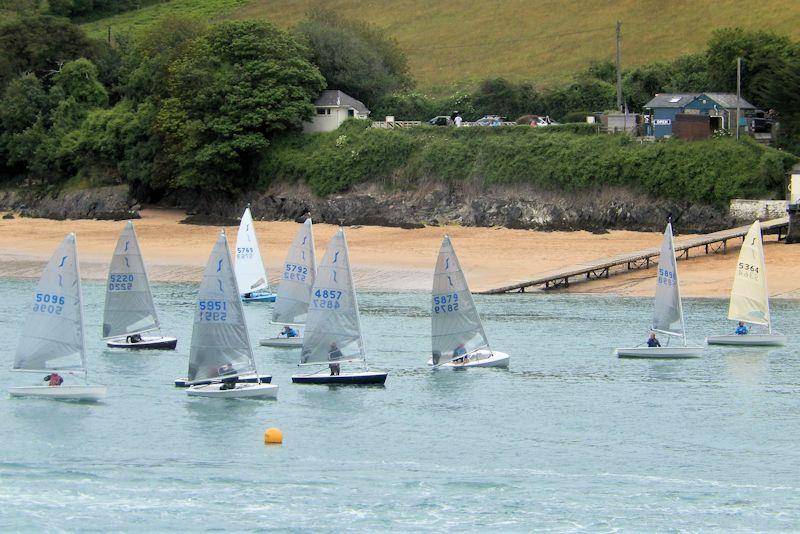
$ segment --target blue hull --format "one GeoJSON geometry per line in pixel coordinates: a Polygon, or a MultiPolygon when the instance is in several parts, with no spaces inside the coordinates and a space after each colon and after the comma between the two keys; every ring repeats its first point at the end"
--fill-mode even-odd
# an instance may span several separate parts
{"type": "Polygon", "coordinates": [[[270,293],[265,293],[261,294],[254,294],[250,297],[241,296],[242,302],[275,302],[276,298],[276,294],[270,293]]]}

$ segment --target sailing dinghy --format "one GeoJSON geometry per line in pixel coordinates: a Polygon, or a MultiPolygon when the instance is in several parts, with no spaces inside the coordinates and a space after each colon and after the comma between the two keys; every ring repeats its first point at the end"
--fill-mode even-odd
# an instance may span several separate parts
{"type": "Polygon", "coordinates": [[[311,297],[300,359],[300,366],[325,366],[321,371],[313,374],[293,375],[293,383],[354,385],[384,384],[388,373],[381,371],[358,371],[340,372],[341,364],[360,363],[366,367],[366,354],[361,327],[358,307],[344,231],[340,228],[331,240],[318,270],[311,297]]]}
{"type": "MultiPolygon", "coordinates": [[[[273,310],[271,323],[288,327],[300,327],[304,325],[308,310],[312,290],[316,276],[316,264],[312,222],[309,217],[302,225],[289,248],[277,294],[277,298],[273,310]]],[[[260,345],[282,348],[298,348],[302,346],[303,340],[301,335],[290,337],[283,335],[260,340],[260,345]]]]}
{"type": "Polygon", "coordinates": [[[449,237],[445,235],[442,242],[436,264],[432,292],[432,356],[428,364],[436,367],[457,368],[484,367],[508,367],[510,358],[508,354],[491,350],[483,327],[465,277],[449,237]]]}
{"type": "Polygon", "coordinates": [[[269,291],[269,286],[267,276],[260,252],[249,205],[242,216],[237,236],[235,274],[242,300],[246,302],[274,302],[276,298],[275,294],[269,291]]]}
{"type": "Polygon", "coordinates": [[[215,244],[205,269],[199,291],[193,326],[187,381],[190,386],[186,392],[190,396],[225,398],[276,398],[278,386],[258,380],[254,383],[239,381],[239,376],[258,376],[239,292],[233,272],[227,239],[223,230],[215,244]]]}
{"type": "MultiPolygon", "coordinates": [[[[28,372],[73,375],[87,375],[82,296],[75,235],[70,233],[56,250],[46,266],[38,283],[32,304],[22,331],[12,370],[28,372]]],[[[105,398],[107,390],[106,386],[68,384],[55,386],[43,385],[13,387],[8,390],[12,396],[24,396],[93,401],[105,398]]]]}
{"type": "Polygon", "coordinates": [[[106,292],[103,322],[103,335],[108,347],[117,348],[174,350],[177,343],[177,338],[159,335],[144,335],[150,332],[158,333],[160,326],[153,299],[149,282],[133,224],[128,221],[117,242],[109,269],[106,292]]]}
{"type": "Polygon", "coordinates": [[[770,311],[765,262],[760,221],[755,221],[746,235],[740,251],[731,294],[728,315],[728,319],[768,327],[768,333],[708,336],[706,340],[709,345],[762,346],[784,346],[788,338],[784,334],[773,333],[770,311]]]}
{"type": "Polygon", "coordinates": [[[655,347],[643,346],[628,348],[619,348],[615,350],[616,355],[621,358],[666,359],[682,359],[700,357],[704,347],[687,345],[679,283],[671,222],[669,221],[665,230],[659,257],[658,273],[652,331],[683,339],[683,346],[659,346],[655,347]]]}

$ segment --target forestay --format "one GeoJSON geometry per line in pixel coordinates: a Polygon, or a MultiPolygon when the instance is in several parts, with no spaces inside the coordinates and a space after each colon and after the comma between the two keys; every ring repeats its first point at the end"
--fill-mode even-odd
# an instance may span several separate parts
{"type": "Polygon", "coordinates": [[[770,325],[770,315],[765,263],[760,222],[756,220],[746,235],[740,251],[730,299],[728,319],[761,325],[770,325]]]}
{"type": "Polygon", "coordinates": [[[46,266],[36,288],[35,294],[25,322],[13,365],[13,370],[86,372],[86,368],[83,321],[82,297],[75,235],[70,233],[56,250],[46,266]]]}
{"type": "Polygon", "coordinates": [[[305,323],[312,291],[316,277],[316,265],[312,222],[309,217],[302,225],[289,248],[277,294],[277,298],[273,308],[272,323],[299,325],[305,323]]]}
{"type": "Polygon", "coordinates": [[[435,268],[432,293],[432,359],[434,365],[445,363],[455,358],[454,351],[463,345],[464,350],[469,353],[482,348],[488,348],[488,341],[465,277],[449,237],[445,236],[441,245],[435,268]]]}
{"type": "Polygon", "coordinates": [[[226,236],[223,231],[219,236],[206,265],[199,291],[197,307],[195,311],[188,371],[188,381],[193,382],[217,378],[222,375],[232,376],[256,371],[251,346],[238,289],[232,267],[226,236]]]}
{"type": "Polygon", "coordinates": [[[325,255],[319,267],[312,291],[300,361],[301,365],[327,363],[331,361],[363,361],[365,357],[365,350],[361,331],[357,301],[352,276],[346,239],[343,229],[340,229],[330,241],[325,255]]]}
{"type": "Polygon", "coordinates": [[[666,334],[683,337],[684,333],[681,302],[675,252],[674,253],[672,226],[669,222],[665,230],[659,257],[658,272],[655,300],[655,307],[653,321],[653,330],[666,334]]]}
{"type": "Polygon", "coordinates": [[[235,268],[236,278],[241,294],[245,294],[268,289],[268,281],[267,276],[260,253],[250,209],[248,206],[242,216],[237,236],[236,249],[236,263],[235,268]]]}
{"type": "Polygon", "coordinates": [[[129,221],[126,225],[116,245],[111,262],[107,281],[103,325],[103,338],[108,339],[155,330],[160,327],[147,275],[133,224],[129,221]]]}

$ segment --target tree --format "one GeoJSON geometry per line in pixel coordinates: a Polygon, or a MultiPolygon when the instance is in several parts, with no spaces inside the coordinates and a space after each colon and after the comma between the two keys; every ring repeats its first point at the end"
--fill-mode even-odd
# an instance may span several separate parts
{"type": "Polygon", "coordinates": [[[528,83],[514,83],[502,78],[496,78],[483,81],[473,95],[472,100],[476,113],[481,116],[491,114],[507,116],[512,120],[522,115],[539,112],[540,98],[534,87],[528,83]]]}
{"type": "Polygon", "coordinates": [[[317,69],[305,59],[307,52],[288,34],[264,21],[223,22],[191,45],[170,67],[168,85],[170,97],[164,100],[158,118],[158,127],[165,137],[168,150],[174,157],[179,169],[176,185],[214,190],[234,190],[250,184],[252,170],[261,152],[267,147],[272,136],[300,126],[302,121],[314,114],[313,101],[324,87],[324,80],[317,69]]]}
{"type": "Polygon", "coordinates": [[[58,71],[61,66],[67,62],[82,57],[92,57],[92,44],[81,29],[67,20],[51,16],[26,16],[0,26],[0,90],[12,79],[27,72],[33,72],[41,81],[58,71]]]}
{"type": "Polygon", "coordinates": [[[662,89],[662,92],[673,92],[677,93],[682,92],[696,93],[708,91],[710,87],[708,77],[707,55],[702,53],[680,56],[671,63],[671,76],[668,85],[662,89]]]}
{"type": "Polygon", "coordinates": [[[411,88],[413,84],[408,68],[406,57],[395,41],[379,30],[362,22],[342,19],[335,12],[327,10],[309,11],[308,19],[297,26],[296,31],[311,51],[311,60],[319,69],[326,81],[328,88],[341,90],[362,101],[369,107],[374,106],[383,95],[411,88]]]}
{"type": "Polygon", "coordinates": [[[657,62],[630,69],[624,72],[623,79],[623,96],[631,111],[640,111],[645,104],[652,99],[655,94],[663,91],[668,84],[672,77],[672,70],[671,65],[663,63],[657,62]]]}

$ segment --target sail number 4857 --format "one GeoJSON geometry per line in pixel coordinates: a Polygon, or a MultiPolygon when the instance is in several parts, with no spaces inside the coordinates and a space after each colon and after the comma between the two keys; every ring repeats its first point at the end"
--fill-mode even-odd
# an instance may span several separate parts
{"type": "Polygon", "coordinates": [[[434,295],[433,300],[435,314],[456,312],[459,308],[459,299],[457,293],[451,293],[453,294],[434,295]]]}
{"type": "Polygon", "coordinates": [[[314,308],[323,309],[337,309],[341,307],[340,300],[342,296],[343,292],[339,290],[327,289],[318,289],[313,293],[312,303],[311,303],[314,308]]]}
{"type": "Polygon", "coordinates": [[[65,297],[55,294],[47,294],[37,293],[35,298],[36,300],[33,307],[33,312],[55,315],[61,315],[65,301],[65,297]]]}
{"type": "Polygon", "coordinates": [[[226,321],[227,317],[227,301],[209,300],[200,300],[199,303],[200,321],[206,321],[215,322],[226,321]]]}

